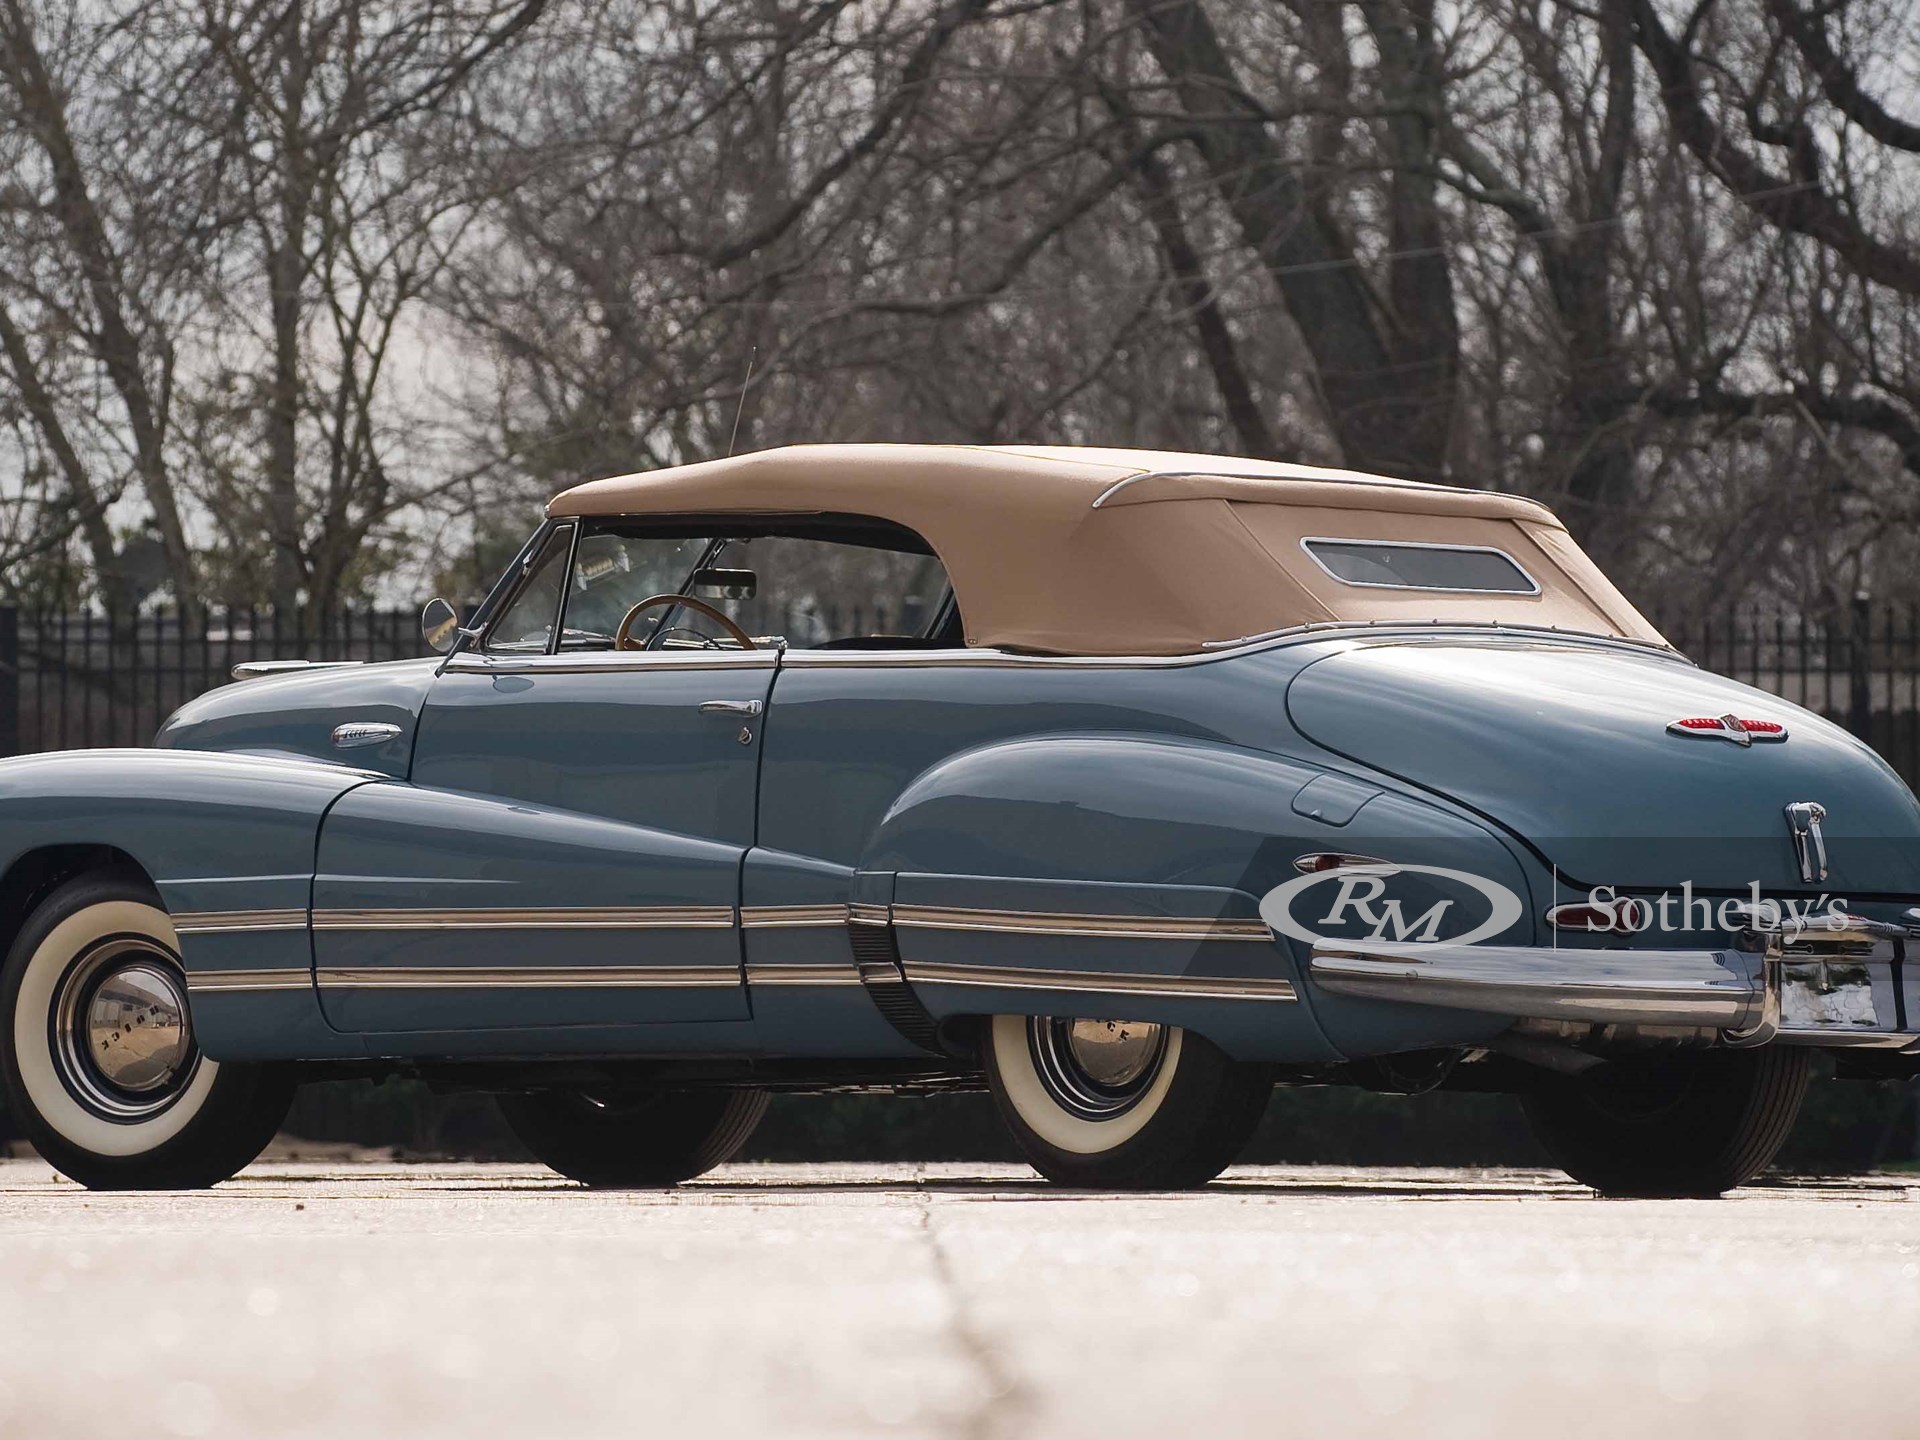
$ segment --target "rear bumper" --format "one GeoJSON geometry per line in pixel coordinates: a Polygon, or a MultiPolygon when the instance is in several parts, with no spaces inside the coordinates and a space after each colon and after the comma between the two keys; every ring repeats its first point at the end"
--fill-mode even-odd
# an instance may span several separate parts
{"type": "Polygon", "coordinates": [[[1848,915],[1840,929],[1821,924],[1754,926],[1723,950],[1647,950],[1329,942],[1313,948],[1309,968],[1313,984],[1329,993],[1538,1020],[1649,1027],[1689,1027],[1716,1032],[1725,1044],[1750,1045],[1775,1041],[1837,1047],[1865,1046],[1920,1052],[1920,929],[1848,915]]]}

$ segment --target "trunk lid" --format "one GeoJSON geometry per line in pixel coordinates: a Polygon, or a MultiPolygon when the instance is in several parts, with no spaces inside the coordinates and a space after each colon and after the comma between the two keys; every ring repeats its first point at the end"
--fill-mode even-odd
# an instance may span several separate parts
{"type": "Polygon", "coordinates": [[[1524,838],[1560,871],[1564,892],[1606,883],[1623,888],[1743,891],[1758,883],[1768,894],[1907,895],[1920,891],[1920,806],[1898,776],[1867,746],[1810,711],[1659,653],[1592,642],[1438,639],[1353,643],[1305,667],[1288,687],[1288,711],[1303,734],[1330,750],[1464,803],[1524,838]],[[1829,872],[1824,882],[1803,880],[1785,807],[1806,800],[1822,805],[1829,872]],[[1743,746],[1723,738],[1669,733],[1671,721],[1729,715],[1785,725],[1786,740],[1743,746]]]}

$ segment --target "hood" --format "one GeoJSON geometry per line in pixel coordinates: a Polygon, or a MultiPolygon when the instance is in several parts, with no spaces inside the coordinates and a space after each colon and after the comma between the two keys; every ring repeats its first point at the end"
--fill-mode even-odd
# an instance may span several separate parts
{"type": "Polygon", "coordinates": [[[1697,888],[1734,892],[1758,883],[1768,893],[1905,896],[1920,892],[1920,808],[1903,782],[1868,746],[1811,712],[1657,652],[1573,641],[1540,643],[1490,639],[1357,643],[1304,667],[1290,685],[1286,703],[1303,734],[1330,750],[1463,803],[1513,832],[1557,868],[1568,887],[1697,888]],[[1803,881],[1785,807],[1808,800],[1825,807],[1826,881],[1803,881]],[[1670,722],[1729,715],[1784,725],[1786,739],[1744,746],[1711,735],[1670,733],[1670,722]]]}
{"type": "Polygon", "coordinates": [[[408,773],[417,718],[440,661],[433,658],[313,669],[236,682],[217,688],[179,708],[162,726],[154,741],[158,747],[295,756],[378,771],[403,779],[408,773]],[[379,744],[340,750],[332,742],[333,729],[350,721],[398,725],[396,737],[379,744]]]}

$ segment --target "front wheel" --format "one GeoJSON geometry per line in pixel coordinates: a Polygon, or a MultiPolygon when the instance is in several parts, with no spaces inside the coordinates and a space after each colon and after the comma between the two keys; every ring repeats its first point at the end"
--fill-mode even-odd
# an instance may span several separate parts
{"type": "Polygon", "coordinates": [[[93,1189],[198,1189],[228,1178],[258,1156],[286,1115],[294,1089],[283,1071],[262,1065],[219,1064],[203,1055],[195,1041],[186,983],[171,922],[152,890],[134,877],[101,874],[71,880],[33,911],[0,970],[0,1066],[8,1111],[42,1158],[73,1180],[93,1189]]]}
{"type": "Polygon", "coordinates": [[[1155,1023],[1005,1015],[990,1020],[983,1049],[991,1092],[1022,1153],[1039,1173],[1061,1185],[1106,1189],[1180,1189],[1204,1185],[1232,1163],[1260,1121],[1272,1091],[1271,1078],[1260,1068],[1239,1064],[1194,1032],[1155,1023]]]}
{"type": "Polygon", "coordinates": [[[498,1095],[497,1104],[510,1129],[537,1159],[563,1175],[590,1186],[612,1188],[666,1187],[693,1178],[732,1158],[758,1124],[770,1101],[766,1090],[748,1088],[667,1090],[599,1095],[574,1089],[498,1095]]]}
{"type": "Polygon", "coordinates": [[[1637,1197],[1713,1197],[1746,1182],[1767,1166],[1790,1135],[1810,1077],[1810,1054],[1805,1049],[1775,1044],[1749,1050],[1718,1050],[1609,1064],[1577,1077],[1555,1077],[1523,1099],[1528,1121],[1555,1164],[1602,1194],[1637,1197]]]}

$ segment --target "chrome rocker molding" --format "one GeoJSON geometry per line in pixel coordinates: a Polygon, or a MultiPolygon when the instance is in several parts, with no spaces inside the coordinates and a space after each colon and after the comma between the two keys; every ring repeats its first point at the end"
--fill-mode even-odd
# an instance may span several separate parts
{"type": "Polygon", "coordinates": [[[775,964],[748,964],[744,972],[749,986],[754,988],[844,986],[859,987],[864,983],[857,967],[851,964],[828,962],[788,962],[775,964]]]}
{"type": "Polygon", "coordinates": [[[259,910],[208,912],[184,912],[171,916],[176,934],[182,936],[192,935],[302,930],[307,925],[307,911],[303,909],[259,910]]]}
{"type": "Polygon", "coordinates": [[[311,990],[314,976],[308,967],[288,967],[203,971],[186,975],[190,995],[311,990]]]}
{"type": "Polygon", "coordinates": [[[895,905],[891,909],[892,924],[900,928],[1003,933],[1020,935],[1201,941],[1226,940],[1271,943],[1272,935],[1265,921],[1184,917],[1125,916],[1008,911],[951,907],[895,905]]]}
{"type": "Polygon", "coordinates": [[[844,926],[849,921],[849,907],[838,903],[773,906],[746,906],[741,909],[741,926],[746,929],[801,928],[844,926]]]}
{"type": "Polygon", "coordinates": [[[636,966],[552,967],[459,966],[437,967],[321,967],[316,975],[322,989],[423,989],[734,988],[742,982],[736,967],[715,965],[702,967],[636,966]]]}
{"type": "Polygon", "coordinates": [[[732,928],[736,918],[731,905],[543,908],[536,909],[488,908],[465,910],[352,909],[316,910],[311,918],[314,930],[350,931],[552,929],[605,929],[624,930],[702,928],[732,928]]]}
{"type": "Polygon", "coordinates": [[[907,980],[914,985],[952,986],[1154,998],[1294,1002],[1299,998],[1291,981],[1275,978],[1146,975],[965,964],[940,964],[903,960],[901,968],[907,980]]]}
{"type": "Polygon", "coordinates": [[[1920,909],[1902,925],[1846,914],[1837,929],[1820,920],[1783,922],[1748,916],[1740,947],[1722,950],[1651,950],[1346,943],[1316,945],[1308,966],[1313,983],[1333,994],[1468,1010],[1535,1021],[1577,1021],[1609,1026],[1692,1027],[1718,1032],[1721,1042],[1738,1047],[1776,1041],[1827,1047],[1876,1047],[1920,1053],[1920,974],[1905,973],[1909,945],[1920,962],[1920,909]]]}

